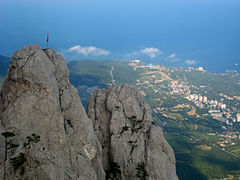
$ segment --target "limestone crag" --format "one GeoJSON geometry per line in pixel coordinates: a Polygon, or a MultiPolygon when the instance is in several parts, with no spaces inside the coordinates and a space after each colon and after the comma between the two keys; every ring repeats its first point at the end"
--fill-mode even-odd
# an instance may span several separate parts
{"type": "Polygon", "coordinates": [[[42,50],[38,45],[30,45],[14,53],[8,72],[3,84],[0,100],[0,133],[5,132],[12,132],[16,135],[8,138],[7,142],[8,149],[5,149],[6,145],[6,140],[2,135],[0,139],[0,180],[3,176],[10,180],[19,179],[36,180],[62,180],[69,179],[88,180],[105,179],[105,173],[102,166],[102,151],[101,146],[95,135],[92,122],[88,117],[80,101],[77,90],[69,83],[69,74],[65,60],[53,50],[49,49],[42,50]],[[36,141],[36,137],[41,140],[36,141]]]}
{"type": "Polygon", "coordinates": [[[0,151],[0,179],[9,180],[100,180],[108,179],[127,180],[143,179],[156,180],[176,180],[175,159],[173,151],[164,138],[160,127],[153,125],[150,106],[144,102],[142,96],[132,87],[125,85],[111,87],[107,89],[98,90],[91,96],[86,113],[82,105],[77,91],[69,81],[69,73],[65,60],[52,49],[42,49],[37,45],[31,45],[17,51],[13,54],[7,76],[4,81],[0,97],[0,151]]]}
{"type": "Polygon", "coordinates": [[[151,114],[151,110],[148,104],[144,102],[143,97],[137,92],[135,88],[125,85],[113,86],[107,89],[99,90],[92,94],[89,102],[87,112],[89,116],[93,121],[94,129],[102,147],[103,159],[103,165],[104,169],[107,173],[107,178],[112,179],[133,180],[137,179],[160,180],[175,180],[179,178],[176,175],[174,152],[163,136],[162,129],[158,126],[153,125],[153,120],[151,114]]]}

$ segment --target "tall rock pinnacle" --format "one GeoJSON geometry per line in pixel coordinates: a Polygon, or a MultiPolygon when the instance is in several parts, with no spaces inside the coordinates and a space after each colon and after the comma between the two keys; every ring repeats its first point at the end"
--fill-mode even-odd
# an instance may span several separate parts
{"type": "Polygon", "coordinates": [[[176,174],[174,152],[163,136],[162,129],[158,126],[153,125],[153,119],[152,119],[150,106],[143,101],[143,97],[137,92],[135,88],[126,85],[114,86],[107,89],[99,90],[94,94],[92,94],[89,102],[87,111],[89,116],[94,121],[94,128],[103,149],[103,165],[108,178],[117,177],[117,179],[128,180],[146,179],[147,180],[177,180],[178,178],[176,174]]]}
{"type": "Polygon", "coordinates": [[[30,45],[14,53],[12,58],[10,67],[6,78],[3,84],[0,100],[0,133],[7,132],[14,134],[11,138],[9,134],[5,134],[5,139],[1,135],[0,144],[0,179],[4,177],[11,180],[18,179],[56,180],[75,179],[81,180],[100,179],[105,179],[105,173],[102,168],[101,147],[94,133],[92,122],[88,117],[82,105],[76,89],[69,83],[69,74],[65,60],[53,50],[49,49],[42,50],[38,45],[30,45]]]}

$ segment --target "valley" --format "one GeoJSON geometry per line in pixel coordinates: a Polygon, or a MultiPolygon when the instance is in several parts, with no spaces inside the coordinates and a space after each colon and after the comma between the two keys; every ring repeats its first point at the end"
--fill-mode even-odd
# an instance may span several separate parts
{"type": "Polygon", "coordinates": [[[69,64],[70,70],[70,78],[75,86],[78,87],[83,103],[87,100],[90,94],[97,88],[104,88],[114,83],[110,74],[111,71],[116,84],[129,84],[135,86],[145,98],[145,99],[151,106],[156,123],[163,128],[165,137],[174,149],[177,162],[177,172],[180,179],[221,179],[225,178],[232,179],[238,179],[240,174],[240,128],[239,115],[240,103],[239,99],[240,95],[239,86],[240,79],[238,73],[234,71],[230,71],[225,74],[213,74],[205,71],[201,68],[186,68],[168,67],[160,65],[148,64],[142,62],[138,60],[132,61],[77,61],[69,64]],[[72,77],[79,77],[80,79],[74,78],[72,77]]]}

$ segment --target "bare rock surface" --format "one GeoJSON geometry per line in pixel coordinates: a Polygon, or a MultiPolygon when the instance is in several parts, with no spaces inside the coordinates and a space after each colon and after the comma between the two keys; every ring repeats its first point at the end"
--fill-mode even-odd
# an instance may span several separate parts
{"type": "Polygon", "coordinates": [[[177,180],[178,178],[176,174],[175,163],[175,158],[173,150],[164,138],[161,127],[153,125],[153,119],[152,119],[150,106],[144,102],[143,97],[137,92],[135,88],[125,85],[113,86],[107,89],[99,90],[92,94],[89,102],[87,112],[89,116],[93,121],[94,129],[102,147],[103,159],[103,165],[104,169],[107,173],[107,178],[112,179],[133,180],[137,179],[160,180],[177,180]]]}
{"type": "Polygon", "coordinates": [[[3,84],[0,99],[0,133],[5,132],[14,132],[15,136],[7,138],[7,145],[9,148],[5,150],[6,144],[3,136],[0,137],[0,180],[5,175],[5,179],[13,180],[18,179],[35,180],[66,180],[70,179],[79,180],[101,180],[105,179],[105,173],[102,166],[102,151],[101,146],[94,133],[92,121],[88,117],[82,105],[76,89],[69,83],[69,72],[65,60],[53,50],[49,49],[42,50],[39,45],[30,45],[14,53],[11,60],[11,64],[3,84]],[[18,147],[9,147],[14,144],[18,147]],[[35,140],[36,136],[41,140],[35,140]],[[4,164],[6,168],[4,171],[4,164]]]}

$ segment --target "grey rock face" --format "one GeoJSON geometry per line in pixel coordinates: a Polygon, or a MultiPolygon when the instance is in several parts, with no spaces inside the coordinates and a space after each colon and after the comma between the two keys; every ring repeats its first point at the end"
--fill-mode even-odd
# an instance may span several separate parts
{"type": "Polygon", "coordinates": [[[92,122],[88,117],[80,101],[77,90],[69,83],[69,74],[65,60],[53,50],[49,49],[43,50],[37,45],[30,45],[14,53],[8,73],[3,85],[0,100],[0,133],[8,131],[14,132],[16,135],[7,140],[20,146],[7,150],[7,159],[5,162],[5,143],[2,135],[0,139],[0,179],[3,179],[4,169],[4,163],[6,168],[5,173],[6,179],[15,180],[13,179],[42,180],[65,180],[69,179],[80,180],[84,180],[105,179],[105,173],[102,166],[102,151],[101,146],[95,135],[92,122]],[[35,134],[40,136],[40,141],[36,143],[31,143],[25,148],[22,143],[27,142],[26,137],[35,134]],[[20,161],[16,165],[16,157],[20,161]],[[14,156],[15,158],[15,165],[13,160],[14,156]]]}
{"type": "Polygon", "coordinates": [[[99,90],[92,94],[89,103],[87,112],[89,116],[93,121],[95,131],[102,147],[104,169],[111,178],[126,180],[142,179],[157,180],[174,180],[178,179],[175,167],[175,158],[173,150],[164,138],[161,128],[152,124],[151,110],[148,104],[145,103],[142,96],[137,92],[135,88],[125,85],[113,86],[107,89],[99,90]]]}

